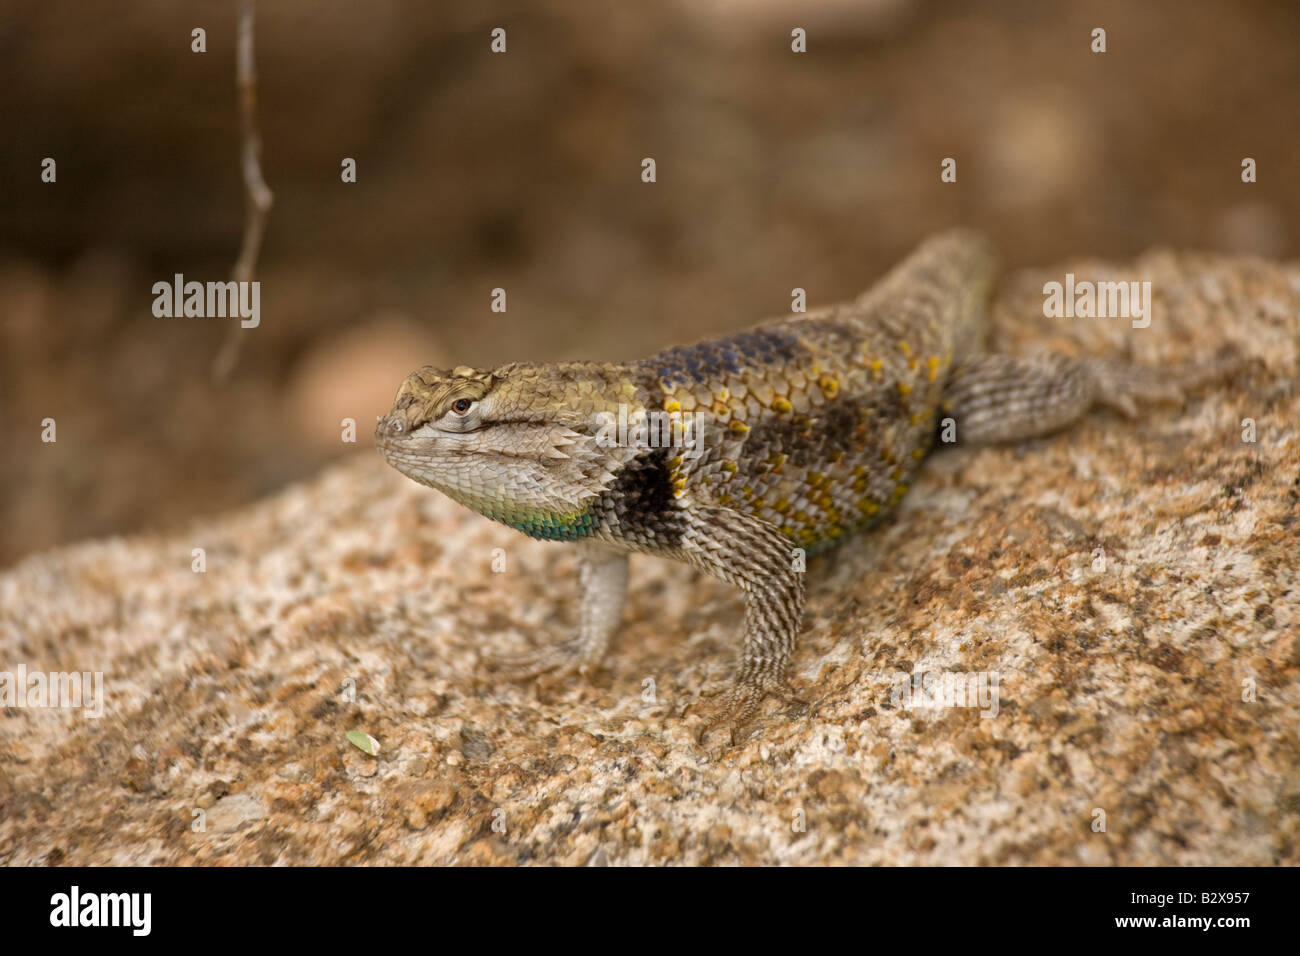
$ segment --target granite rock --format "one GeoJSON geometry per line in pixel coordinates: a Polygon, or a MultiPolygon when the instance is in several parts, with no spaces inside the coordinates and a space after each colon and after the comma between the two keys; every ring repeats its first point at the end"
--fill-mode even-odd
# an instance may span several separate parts
{"type": "Polygon", "coordinates": [[[0,670],[103,672],[104,713],[16,705],[0,710],[0,863],[151,864],[1296,864],[1300,837],[1300,454],[1297,344],[1300,340],[1300,265],[1155,251],[1128,265],[1086,260],[1006,278],[994,314],[999,347],[1118,354],[1158,367],[1205,360],[1230,346],[1252,359],[1233,379],[1196,392],[1183,407],[1146,408],[1134,421],[1098,411],[1071,432],[1014,446],[936,453],[893,521],[809,565],[808,613],[795,668],[805,707],[770,702],[743,740],[697,742],[692,702],[720,687],[734,662],[742,605],[733,591],[682,566],[634,556],[626,623],[605,668],[591,677],[501,685],[485,676],[482,657],[562,637],[574,625],[575,563],[567,548],[528,540],[404,479],[368,451],[249,507],[161,536],[100,539],[28,557],[0,576],[0,670]],[[1042,284],[1072,271],[1078,279],[1150,279],[1156,303],[1151,327],[1134,330],[1126,319],[1044,319],[1042,284]],[[996,707],[927,707],[899,692],[900,674],[996,676],[996,707]],[[349,742],[350,729],[379,741],[374,757],[349,742]]]}

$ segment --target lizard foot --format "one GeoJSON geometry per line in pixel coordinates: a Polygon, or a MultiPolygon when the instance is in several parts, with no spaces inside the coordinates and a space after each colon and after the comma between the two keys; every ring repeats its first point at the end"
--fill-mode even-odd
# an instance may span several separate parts
{"type": "Polygon", "coordinates": [[[796,692],[786,678],[769,678],[756,681],[733,681],[726,690],[712,698],[702,709],[704,723],[697,737],[697,742],[702,742],[709,733],[719,727],[729,727],[730,743],[734,746],[739,740],[739,734],[752,719],[765,699],[770,696],[775,697],[788,704],[803,707],[807,704],[796,692]]]}
{"type": "Polygon", "coordinates": [[[1138,417],[1140,404],[1155,403],[1184,404],[1186,397],[1179,383],[1168,380],[1168,376],[1149,368],[1132,365],[1122,361],[1101,359],[1088,361],[1087,365],[1090,373],[1097,386],[1097,402],[1119,412],[1129,419],[1138,417]]]}

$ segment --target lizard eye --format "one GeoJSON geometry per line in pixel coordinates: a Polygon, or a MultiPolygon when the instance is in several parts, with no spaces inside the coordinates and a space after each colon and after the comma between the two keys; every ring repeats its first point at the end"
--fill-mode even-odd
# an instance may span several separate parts
{"type": "Polygon", "coordinates": [[[462,397],[453,402],[451,406],[452,411],[459,415],[463,415],[467,413],[474,403],[471,399],[462,397]]]}

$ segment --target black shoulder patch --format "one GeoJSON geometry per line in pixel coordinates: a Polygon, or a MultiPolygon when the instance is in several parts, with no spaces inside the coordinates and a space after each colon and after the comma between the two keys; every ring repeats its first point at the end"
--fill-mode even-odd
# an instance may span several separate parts
{"type": "Polygon", "coordinates": [[[677,547],[685,530],[686,520],[673,495],[671,470],[668,464],[670,448],[649,448],[627,462],[615,476],[615,481],[600,497],[595,506],[605,522],[619,536],[639,543],[652,550],[677,547]]]}

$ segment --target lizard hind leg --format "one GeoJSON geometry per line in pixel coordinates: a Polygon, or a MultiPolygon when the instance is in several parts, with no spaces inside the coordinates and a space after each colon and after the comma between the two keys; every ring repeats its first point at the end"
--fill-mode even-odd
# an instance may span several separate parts
{"type": "Polygon", "coordinates": [[[956,424],[956,440],[963,444],[985,444],[1043,436],[1075,422],[1096,405],[1106,405],[1134,418],[1139,402],[1182,402],[1183,394],[1178,382],[1158,371],[1117,360],[1047,355],[1024,357],[986,353],[966,360],[955,366],[945,386],[941,418],[950,417],[956,424]]]}
{"type": "Polygon", "coordinates": [[[605,655],[612,635],[617,628],[626,597],[628,576],[628,554],[601,545],[582,543],[580,547],[579,563],[580,623],[577,635],[570,639],[521,654],[492,656],[487,661],[494,672],[509,680],[522,680],[553,672],[561,674],[585,673],[598,666],[605,655]]]}

